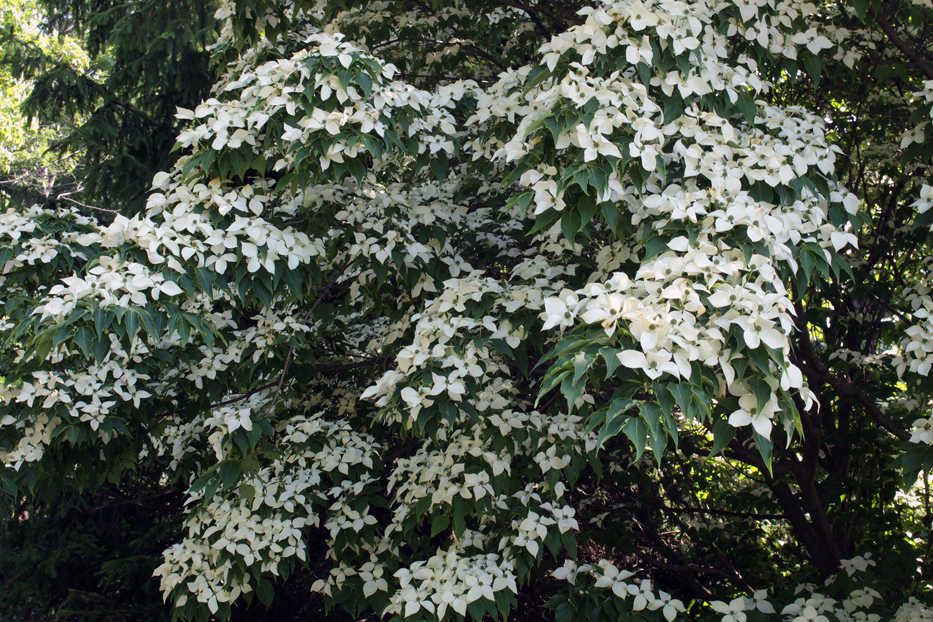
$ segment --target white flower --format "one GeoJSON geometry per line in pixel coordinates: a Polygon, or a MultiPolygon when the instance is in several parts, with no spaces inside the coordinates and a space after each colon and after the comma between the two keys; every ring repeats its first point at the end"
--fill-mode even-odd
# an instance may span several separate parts
{"type": "Polygon", "coordinates": [[[628,368],[641,370],[651,379],[656,379],[666,372],[676,377],[680,377],[680,371],[677,365],[672,359],[670,351],[662,350],[645,353],[635,350],[624,350],[616,355],[622,365],[628,368]]]}
{"type": "Polygon", "coordinates": [[[739,398],[739,409],[730,414],[727,422],[734,427],[740,427],[751,424],[755,431],[765,438],[769,438],[772,427],[772,420],[777,410],[776,398],[772,395],[764,408],[759,411],[757,397],[751,393],[746,393],[739,398]]]}
{"type": "Polygon", "coordinates": [[[734,599],[727,604],[722,601],[714,601],[710,603],[711,608],[718,613],[724,614],[720,622],[746,622],[747,618],[746,613],[746,600],[743,596],[734,599]]]}
{"type": "Polygon", "coordinates": [[[572,326],[575,316],[575,309],[578,304],[578,298],[572,293],[563,291],[561,297],[549,297],[544,300],[544,312],[540,315],[544,321],[543,330],[548,330],[555,327],[563,328],[572,326]]]}

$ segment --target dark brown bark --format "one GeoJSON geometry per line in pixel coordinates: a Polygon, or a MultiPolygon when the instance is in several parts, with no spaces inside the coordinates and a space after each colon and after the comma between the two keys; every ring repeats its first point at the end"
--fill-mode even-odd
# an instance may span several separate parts
{"type": "Polygon", "coordinates": [[[796,536],[805,549],[808,556],[822,577],[828,577],[838,570],[841,557],[839,548],[833,538],[832,530],[821,507],[819,495],[815,493],[815,486],[808,486],[809,494],[805,494],[803,499],[798,499],[787,483],[769,480],[768,485],[776,497],[793,529],[796,536]],[[817,511],[818,518],[814,520],[813,511],[817,511]],[[805,508],[810,514],[810,520],[808,520],[805,508]]]}
{"type": "Polygon", "coordinates": [[[794,534],[806,555],[823,579],[838,570],[844,547],[838,542],[827,513],[825,504],[816,485],[816,468],[815,458],[819,448],[818,434],[812,434],[804,443],[802,450],[804,461],[798,461],[792,456],[774,465],[770,473],[755,452],[734,442],[727,453],[729,457],[738,459],[759,469],[764,476],[766,484],[772,492],[782,510],[783,516],[790,524],[794,534]],[[792,488],[789,478],[796,486],[792,488]],[[807,456],[814,456],[808,461],[807,456]]]}

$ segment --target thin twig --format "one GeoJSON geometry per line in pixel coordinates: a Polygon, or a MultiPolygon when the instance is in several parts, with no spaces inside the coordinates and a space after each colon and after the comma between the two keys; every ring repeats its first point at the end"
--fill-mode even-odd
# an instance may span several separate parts
{"type": "Polygon", "coordinates": [[[279,400],[287,373],[292,361],[294,350],[294,343],[289,348],[283,368],[279,376],[275,392],[269,410],[273,413],[279,400]]]}
{"type": "Polygon", "coordinates": [[[107,213],[114,215],[120,214],[117,211],[99,207],[86,204],[70,198],[65,194],[61,194],[56,197],[56,200],[62,200],[70,202],[84,208],[102,212],[107,213]]]}
{"type": "Polygon", "coordinates": [[[207,408],[211,409],[224,406],[241,401],[259,392],[276,385],[279,380],[273,380],[257,387],[245,393],[239,395],[211,405],[207,408]]]}

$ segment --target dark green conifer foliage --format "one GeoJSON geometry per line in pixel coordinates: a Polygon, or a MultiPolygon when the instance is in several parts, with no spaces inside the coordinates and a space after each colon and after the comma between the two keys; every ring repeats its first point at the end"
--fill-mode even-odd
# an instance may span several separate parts
{"type": "Polygon", "coordinates": [[[175,156],[170,152],[179,126],[174,117],[176,106],[192,107],[204,98],[213,82],[208,47],[215,35],[212,3],[199,0],[155,0],[127,3],[110,0],[49,0],[42,2],[48,13],[48,29],[60,33],[76,33],[83,38],[92,59],[92,69],[83,75],[59,59],[48,57],[35,47],[16,41],[15,28],[5,32],[4,61],[22,76],[34,80],[34,90],[24,105],[25,114],[45,122],[57,122],[70,129],[53,148],[62,154],[79,153],[78,188],[56,188],[57,194],[78,190],[83,200],[111,209],[130,212],[141,210],[144,193],[155,171],[169,169],[175,156]]]}

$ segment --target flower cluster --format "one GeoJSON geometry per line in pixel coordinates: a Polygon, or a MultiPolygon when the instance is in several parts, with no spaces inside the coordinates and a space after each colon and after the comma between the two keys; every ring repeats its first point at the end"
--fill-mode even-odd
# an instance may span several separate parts
{"type": "Polygon", "coordinates": [[[554,578],[576,585],[583,581],[582,577],[586,577],[590,580],[595,579],[592,586],[597,589],[609,589],[615,597],[627,602],[631,597],[630,610],[635,612],[644,611],[659,611],[668,622],[672,621],[685,611],[684,603],[662,590],[654,590],[651,580],[645,579],[628,581],[635,575],[631,571],[619,570],[610,560],[601,560],[596,564],[578,564],[571,560],[565,560],[564,565],[552,572],[554,578]]]}
{"type": "Polygon", "coordinates": [[[423,561],[416,561],[408,567],[400,569],[394,574],[399,586],[384,613],[402,615],[406,617],[414,616],[422,609],[440,619],[444,618],[449,607],[453,612],[465,617],[467,608],[473,602],[482,599],[495,603],[497,592],[509,590],[517,595],[516,577],[511,563],[502,561],[497,554],[468,555],[454,546],[423,561]]]}

